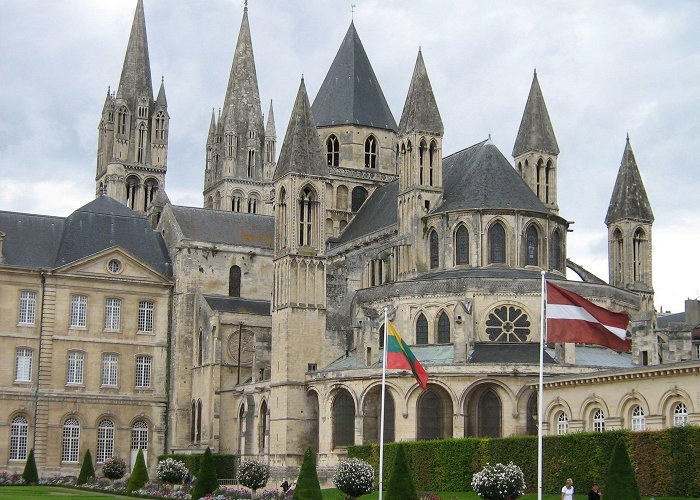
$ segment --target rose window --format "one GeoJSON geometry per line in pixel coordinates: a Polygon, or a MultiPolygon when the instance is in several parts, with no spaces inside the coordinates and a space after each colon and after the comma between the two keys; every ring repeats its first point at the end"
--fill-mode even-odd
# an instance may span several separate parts
{"type": "Polygon", "coordinates": [[[500,342],[525,342],[530,334],[530,328],[531,324],[527,315],[522,309],[512,306],[502,306],[494,309],[488,316],[486,323],[486,332],[491,341],[500,342]]]}

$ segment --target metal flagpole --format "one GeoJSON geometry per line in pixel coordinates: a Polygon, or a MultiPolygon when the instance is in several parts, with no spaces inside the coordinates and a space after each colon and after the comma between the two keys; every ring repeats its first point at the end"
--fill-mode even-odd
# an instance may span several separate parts
{"type": "Polygon", "coordinates": [[[544,347],[545,349],[546,325],[545,309],[546,299],[546,290],[545,271],[541,271],[541,321],[540,342],[539,365],[538,411],[537,413],[538,423],[538,440],[537,444],[538,452],[538,500],[542,500],[543,488],[543,392],[544,347]]]}
{"type": "Polygon", "coordinates": [[[389,327],[388,322],[388,308],[384,307],[384,327],[383,340],[382,369],[381,400],[380,434],[380,445],[379,468],[379,500],[382,500],[383,496],[383,462],[384,440],[384,422],[385,414],[384,410],[385,406],[385,390],[386,370],[388,343],[388,331],[389,327]]]}

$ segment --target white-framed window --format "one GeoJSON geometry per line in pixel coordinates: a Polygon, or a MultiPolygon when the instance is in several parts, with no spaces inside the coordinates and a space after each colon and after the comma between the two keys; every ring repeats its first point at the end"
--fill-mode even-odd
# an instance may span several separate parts
{"type": "Polygon", "coordinates": [[[142,421],[138,421],[134,423],[132,428],[131,441],[131,449],[136,450],[140,449],[146,451],[148,448],[148,426],[146,422],[142,421]]]}
{"type": "Polygon", "coordinates": [[[18,323],[24,325],[32,325],[35,323],[36,303],[36,292],[30,291],[20,291],[19,314],[19,319],[18,323]]]}
{"type": "Polygon", "coordinates": [[[105,330],[111,330],[116,331],[120,330],[120,320],[121,300],[117,298],[107,298],[105,304],[105,330]]]}
{"type": "Polygon", "coordinates": [[[25,347],[21,347],[16,349],[16,367],[15,382],[31,382],[32,368],[32,361],[33,353],[31,349],[25,347]]]}
{"type": "Polygon", "coordinates": [[[72,417],[65,420],[63,427],[63,439],[61,459],[62,463],[78,463],[79,459],[80,426],[79,421],[75,418],[72,417]]]}
{"type": "Polygon", "coordinates": [[[593,432],[605,432],[605,417],[603,412],[601,409],[597,409],[594,414],[593,419],[593,432]]]}
{"type": "Polygon", "coordinates": [[[10,449],[9,458],[11,460],[27,460],[28,438],[28,429],[29,427],[27,417],[19,415],[14,417],[11,423],[10,449]]]}
{"type": "Polygon", "coordinates": [[[114,433],[115,427],[113,422],[108,419],[103,419],[98,426],[96,463],[103,463],[107,460],[113,457],[114,451],[114,433]]]}
{"type": "Polygon", "coordinates": [[[118,355],[113,353],[104,353],[102,359],[102,386],[117,386],[118,378],[118,355]]]}
{"type": "Polygon", "coordinates": [[[638,405],[634,407],[632,414],[632,431],[643,431],[646,429],[645,414],[643,408],[638,405]]]}
{"type": "Polygon", "coordinates": [[[69,351],[68,356],[67,384],[83,384],[84,360],[85,356],[84,352],[78,351],[69,351]]]}
{"type": "Polygon", "coordinates": [[[568,415],[562,411],[559,415],[557,419],[557,435],[563,435],[568,433],[569,421],[568,415]]]}
{"type": "Polygon", "coordinates": [[[138,325],[138,332],[153,332],[154,306],[154,302],[145,300],[139,302],[138,325]]]}
{"type": "Polygon", "coordinates": [[[73,295],[71,302],[71,321],[70,326],[73,327],[83,328],[86,327],[87,308],[87,304],[88,298],[84,295],[73,295]]]}
{"type": "Polygon", "coordinates": [[[138,355],[136,358],[136,388],[147,388],[151,386],[151,357],[146,355],[138,355]]]}
{"type": "Polygon", "coordinates": [[[684,426],[688,424],[688,412],[687,407],[684,402],[680,402],[675,405],[674,409],[673,418],[673,423],[674,427],[684,426]]]}

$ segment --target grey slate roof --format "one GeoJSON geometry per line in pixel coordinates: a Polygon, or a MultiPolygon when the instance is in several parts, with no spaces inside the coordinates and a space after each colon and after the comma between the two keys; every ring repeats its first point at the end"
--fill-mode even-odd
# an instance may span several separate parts
{"type": "Polygon", "coordinates": [[[43,268],[48,269],[54,267],[56,254],[61,238],[65,219],[61,217],[0,211],[0,231],[6,234],[3,245],[3,254],[6,265],[27,268],[43,268]]]}
{"type": "Polygon", "coordinates": [[[539,151],[559,155],[559,149],[543,96],[538,80],[536,71],[535,71],[527,101],[514,146],[512,156],[516,157],[528,151],[539,151]]]}
{"type": "Polygon", "coordinates": [[[363,125],[396,131],[396,123],[352,21],[343,41],[313,103],[313,109],[317,126],[323,126],[345,124],[363,125]]]}
{"type": "Polygon", "coordinates": [[[400,121],[398,130],[399,134],[405,134],[414,131],[426,132],[440,135],[444,134],[444,127],[422,56],[422,51],[419,50],[412,78],[400,121]]]}
{"type": "Polygon", "coordinates": [[[654,217],[652,211],[630,143],[628,135],[625,148],[605,220],[607,225],[623,219],[632,219],[650,223],[654,221],[654,217]]]}
{"type": "Polygon", "coordinates": [[[136,104],[139,97],[147,97],[150,103],[153,99],[153,90],[151,76],[144,10],[143,5],[143,0],[138,0],[128,43],[117,93],[117,97],[125,98],[129,104],[132,116],[136,116],[136,104]]]}
{"type": "Polygon", "coordinates": [[[215,311],[231,313],[249,314],[256,315],[271,315],[271,301],[244,299],[246,298],[212,295],[204,295],[204,298],[209,306],[215,311]]]}
{"type": "Polygon", "coordinates": [[[684,312],[662,315],[658,316],[657,321],[657,326],[660,328],[665,328],[669,327],[673,323],[685,323],[686,319],[686,315],[684,310],[684,312]]]}
{"type": "Polygon", "coordinates": [[[171,205],[172,211],[184,237],[193,241],[249,246],[257,248],[272,249],[274,244],[274,217],[268,216],[236,212],[232,212],[191,207],[171,205]]]}
{"type": "Polygon", "coordinates": [[[164,80],[162,79],[158,94],[156,100],[156,105],[159,106],[163,107],[167,107],[167,101],[164,84],[164,80]]]}
{"type": "MultiPolygon", "coordinates": [[[[539,364],[539,358],[540,344],[531,342],[515,343],[497,343],[475,343],[473,352],[470,354],[469,362],[476,363],[518,363],[539,364]]],[[[544,357],[544,364],[555,364],[556,362],[545,350],[544,357]]]]}
{"type": "Polygon", "coordinates": [[[400,181],[396,180],[378,188],[371,195],[365,202],[351,222],[347,225],[345,229],[338,239],[338,245],[389,227],[397,223],[397,201],[399,182],[400,181]]]}
{"type": "MultiPolygon", "coordinates": [[[[454,347],[451,343],[441,345],[411,345],[410,348],[415,357],[425,366],[438,365],[450,365],[454,364],[454,347]]],[[[333,371],[358,368],[356,356],[352,355],[348,356],[344,356],[334,361],[320,371],[333,371]]],[[[369,367],[376,368],[381,368],[381,349],[377,355],[377,360],[369,367]]],[[[363,366],[360,368],[367,368],[363,366]]]]}
{"type": "MultiPolygon", "coordinates": [[[[516,280],[533,279],[541,280],[541,271],[528,269],[488,267],[489,268],[473,267],[475,268],[453,269],[449,269],[421,275],[415,280],[430,280],[447,279],[470,278],[503,278],[516,280]]],[[[559,275],[547,272],[545,276],[549,280],[561,280],[565,279],[559,275]]]]}
{"type": "MultiPolygon", "coordinates": [[[[575,364],[578,366],[589,366],[605,368],[609,367],[614,368],[631,368],[634,366],[632,362],[632,355],[629,353],[619,353],[603,347],[576,345],[575,350],[575,364]]],[[[556,356],[554,349],[547,349],[546,352],[552,356],[556,356]]]]}
{"type": "Polygon", "coordinates": [[[321,142],[316,128],[312,111],[306,90],[303,77],[302,78],[296,99],[291,113],[290,120],[282,146],[273,179],[278,179],[291,172],[320,176],[328,176],[328,165],[323,155],[321,142]]]}

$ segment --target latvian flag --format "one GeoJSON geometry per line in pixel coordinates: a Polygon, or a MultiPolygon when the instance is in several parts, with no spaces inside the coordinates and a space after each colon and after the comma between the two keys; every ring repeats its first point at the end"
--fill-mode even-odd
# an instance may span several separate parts
{"type": "Polygon", "coordinates": [[[559,343],[581,343],[602,345],[614,350],[628,352],[631,348],[631,340],[627,338],[627,328],[629,321],[629,315],[625,312],[616,313],[599,306],[574,293],[559,287],[547,281],[547,301],[546,308],[547,330],[547,341],[559,343]]]}
{"type": "Polygon", "coordinates": [[[423,391],[427,390],[428,375],[420,363],[415,357],[396,329],[390,321],[388,321],[387,348],[387,360],[386,369],[398,369],[411,370],[413,374],[423,391]]]}

